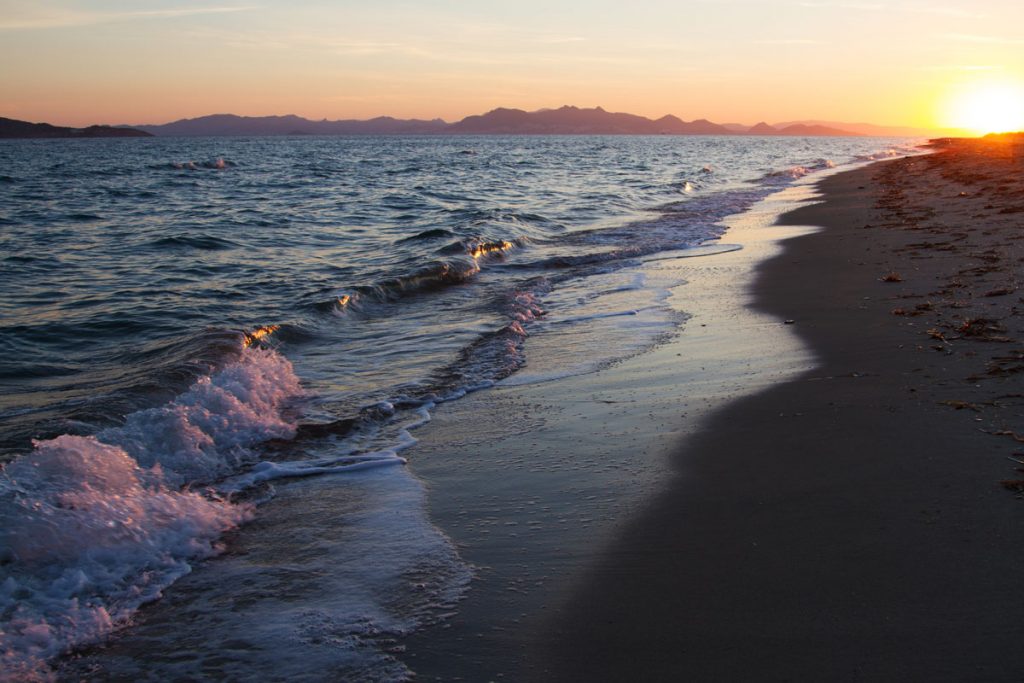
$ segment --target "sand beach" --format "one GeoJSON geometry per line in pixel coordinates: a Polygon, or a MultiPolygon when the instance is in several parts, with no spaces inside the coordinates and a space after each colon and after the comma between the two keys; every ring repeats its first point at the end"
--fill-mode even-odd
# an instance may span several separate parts
{"type": "Polygon", "coordinates": [[[1020,525],[1024,394],[1020,384],[1024,330],[1018,291],[1024,204],[1024,166],[1010,139],[939,141],[937,154],[884,161],[831,176],[817,184],[822,197],[810,202],[798,187],[759,206],[722,238],[745,249],[708,258],[663,260],[648,266],[679,268],[710,286],[678,289],[678,307],[691,315],[679,337],[653,351],[590,375],[552,383],[494,388],[437,411],[412,466],[429,483],[431,516],[478,569],[473,589],[451,620],[409,638],[402,659],[425,680],[1015,680],[1024,661],[1019,645],[1024,632],[1015,608],[1024,594],[1017,572],[1024,561],[1024,526],[1020,525]],[[533,421],[511,428],[502,421],[514,407],[533,421]],[[447,466],[432,465],[431,453],[445,453],[447,466]],[[776,211],[804,203],[772,225],[776,211]]]}

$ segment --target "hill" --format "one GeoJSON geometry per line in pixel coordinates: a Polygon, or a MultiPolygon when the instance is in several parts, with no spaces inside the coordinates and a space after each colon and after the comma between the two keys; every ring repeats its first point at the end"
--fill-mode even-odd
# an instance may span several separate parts
{"type": "Polygon", "coordinates": [[[95,125],[84,128],[76,128],[56,126],[45,123],[35,123],[0,117],[0,138],[90,138],[113,137],[151,137],[150,133],[131,128],[95,125]]]}
{"type": "Polygon", "coordinates": [[[608,112],[600,107],[585,109],[567,105],[560,108],[528,112],[518,109],[498,108],[485,114],[471,116],[451,125],[446,132],[458,134],[561,134],[565,135],[586,134],[628,135],[695,134],[732,135],[733,131],[703,119],[687,123],[672,115],[667,115],[655,120],[633,114],[608,112]]]}
{"type": "Polygon", "coordinates": [[[840,129],[864,136],[893,137],[935,137],[939,135],[961,135],[963,131],[929,129],[904,126],[885,126],[867,123],[855,123],[818,120],[801,120],[776,123],[774,127],[782,129],[796,125],[821,126],[840,129]]]}
{"type": "Polygon", "coordinates": [[[368,120],[313,121],[294,115],[254,117],[246,117],[229,114],[218,114],[189,119],[184,119],[161,125],[139,125],[133,127],[158,136],[275,136],[298,135],[368,135],[427,134],[444,132],[448,125],[439,118],[431,121],[417,120],[401,120],[390,117],[379,117],[368,120]]]}

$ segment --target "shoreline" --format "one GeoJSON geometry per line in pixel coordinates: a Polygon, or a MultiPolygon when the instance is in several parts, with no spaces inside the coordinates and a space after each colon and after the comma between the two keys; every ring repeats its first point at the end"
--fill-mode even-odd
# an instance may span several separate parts
{"type": "Polygon", "coordinates": [[[1023,256],[1010,203],[1024,196],[1023,174],[996,144],[966,143],[935,155],[881,162],[820,181],[826,201],[785,214],[780,223],[821,225],[825,229],[787,241],[783,253],[758,267],[754,304],[757,310],[795,321],[794,330],[821,360],[813,370],[718,410],[676,454],[673,486],[627,524],[592,566],[532,650],[539,680],[974,680],[1017,680],[1024,661],[1019,645],[1024,629],[1014,607],[1024,595],[1016,574],[1024,559],[1020,501],[1010,493],[1016,437],[1022,423],[1015,361],[1024,329],[1017,311],[1013,270],[1023,256]]]}
{"type": "MultiPolygon", "coordinates": [[[[552,385],[491,390],[476,396],[500,419],[502,393],[520,393],[504,407],[551,410],[555,399],[576,393],[592,400],[615,400],[612,391],[627,387],[639,405],[606,415],[619,422],[621,436],[636,426],[645,445],[632,455],[656,475],[637,487],[637,471],[593,481],[592,491],[625,500],[593,528],[554,534],[562,542],[501,544],[466,520],[488,520],[491,532],[530,519],[526,500],[517,508],[512,491],[544,482],[543,477],[473,462],[476,471],[451,477],[430,461],[460,444],[440,443],[414,457],[411,467],[428,482],[431,518],[480,570],[468,597],[450,620],[406,638],[403,659],[422,680],[1000,680],[1014,680],[1024,662],[1017,646],[1024,631],[1011,606],[1024,594],[1014,574],[1024,560],[1019,500],[1000,483],[1014,476],[1015,433],[1024,433],[1019,399],[992,397],[1012,393],[1016,365],[998,355],[1016,346],[993,340],[997,332],[955,333],[1000,308],[1000,329],[1024,340],[1013,297],[999,297],[991,271],[979,272],[1002,249],[1006,267],[1024,256],[1004,230],[985,229],[979,211],[998,218],[1005,205],[951,190],[986,180],[957,167],[956,152],[873,163],[817,181],[822,200],[789,211],[757,236],[785,241],[691,262],[732,282],[732,301],[761,324],[737,330],[713,286],[677,289],[679,308],[694,313],[677,340],[607,370],[552,385]],[[672,420],[666,411],[642,423],[671,392],[685,408],[672,420]],[[712,400],[703,403],[702,377],[719,383],[712,400]],[[953,249],[939,235],[952,232],[966,243],[953,249]],[[736,288],[735,276],[745,268],[750,279],[736,288]],[[705,362],[703,375],[686,366],[689,361],[705,362]],[[487,475],[496,477],[492,490],[479,490],[487,475]],[[772,360],[787,368],[774,374],[764,366],[772,360]],[[991,382],[976,379],[996,362],[991,382]],[[730,358],[712,368],[707,361],[716,354],[730,358]],[[736,343],[746,342],[747,366],[736,343]]],[[[593,405],[567,418],[549,416],[526,434],[535,447],[560,437],[571,454],[593,445],[587,426],[601,411],[593,405]]],[[[441,430],[450,431],[480,407],[463,402],[434,416],[441,430]]],[[[476,458],[507,448],[509,440],[478,441],[476,458]]],[[[629,454],[604,440],[601,457],[629,454]]],[[[568,508],[586,498],[581,489],[562,501],[568,508]]]]}
{"type": "MultiPolygon", "coordinates": [[[[374,534],[352,535],[353,522],[374,513],[389,530],[409,506],[431,520],[406,538],[451,540],[477,574],[466,597],[456,606],[428,592],[420,567],[393,576],[442,621],[366,633],[362,642],[377,651],[376,670],[396,679],[411,670],[417,680],[527,680],[877,678],[1012,678],[1012,640],[1021,633],[1010,615],[1021,533],[1013,529],[1024,462],[1024,397],[1015,374],[1024,370],[1024,329],[1017,314],[1018,212],[1024,212],[1024,183],[997,166],[1017,158],[976,160],[961,147],[938,156],[898,159],[799,183],[724,221],[743,249],[698,257],[673,251],[642,260],[628,275],[657,283],[676,313],[691,316],[675,338],[597,371],[546,382],[509,382],[437,407],[432,422],[419,428],[402,487],[378,491],[370,474],[344,479],[345,485],[317,489],[313,478],[282,483],[265,516],[230,537],[231,551],[144,611],[131,631],[62,663],[61,678],[108,670],[125,679],[157,662],[171,671],[235,672],[285,664],[311,678],[351,674],[328,638],[352,590],[344,586],[348,558],[387,580],[386,557],[360,550],[320,572],[316,553],[373,537],[385,555],[391,541],[374,534]],[[280,574],[293,577],[281,597],[262,588],[280,574]],[[278,651],[273,629],[299,633],[299,639],[278,651]],[[260,626],[242,641],[234,636],[243,622],[260,626]],[[805,204],[818,186],[827,191],[826,203],[805,204]],[[154,652],[154,642],[188,644],[154,652]]],[[[355,583],[373,593],[377,588],[355,575],[355,583]]]]}
{"type": "Polygon", "coordinates": [[[729,217],[724,242],[744,244],[742,249],[693,258],[682,252],[647,259],[642,269],[670,273],[669,280],[685,281],[673,289],[669,304],[690,318],[670,341],[600,370],[545,383],[500,385],[437,408],[431,422],[415,432],[420,442],[411,454],[409,468],[427,485],[429,518],[455,542],[464,560],[478,568],[470,592],[448,620],[403,638],[403,661],[422,680],[521,680],[541,673],[535,653],[551,613],[557,613],[585,570],[599,561],[603,549],[668,486],[673,473],[672,458],[680,442],[697,432],[710,413],[739,398],[804,372],[816,362],[783,321],[749,307],[754,266],[780,251],[780,242],[815,228],[772,225],[779,214],[813,198],[813,186],[806,180],[761,201],[746,212],[729,217]],[[761,353],[766,343],[775,353],[761,353]]]}
{"type": "MultiPolygon", "coordinates": [[[[432,445],[437,461],[424,460],[425,446],[413,453],[413,467],[394,468],[389,477],[365,473],[284,479],[254,493],[261,506],[254,522],[224,536],[217,548],[226,552],[179,580],[158,600],[122,618],[116,635],[68,654],[56,663],[68,679],[88,670],[126,677],[143,670],[230,676],[265,668],[270,661],[282,676],[301,670],[342,677],[364,665],[369,672],[405,670],[395,657],[416,657],[415,646],[399,642],[421,624],[448,614],[466,573],[448,539],[426,521],[425,490],[411,473],[436,465],[459,495],[487,496],[457,508],[448,500],[450,521],[462,525],[486,552],[470,559],[479,569],[477,587],[492,587],[507,611],[497,624],[485,612],[480,623],[515,634],[518,623],[536,622],[543,606],[553,610],[605,541],[663,487],[670,455],[681,437],[697,428],[700,416],[721,402],[800,369],[810,361],[794,354],[765,358],[761,347],[772,334],[774,350],[793,336],[774,319],[745,318],[749,349],[735,346],[736,316],[746,310],[731,287],[736,278],[747,278],[754,245],[743,253],[708,256],[709,249],[667,253],[625,261],[612,277],[582,280],[562,289],[552,300],[553,315],[527,345],[533,365],[507,385],[446,414],[448,432],[432,445]],[[629,358],[602,372],[527,387],[531,379],[562,375],[566,364],[583,368],[586,359],[623,356],[643,346],[634,340],[665,334],[684,312],[697,315],[675,353],[667,346],[629,358]],[[500,436],[505,462],[480,463],[480,452],[491,453],[500,436]],[[686,278],[697,282],[677,290],[675,311],[666,301],[670,288],[686,278]],[[578,324],[592,311],[615,324],[578,324]],[[576,349],[593,348],[577,366],[576,349]],[[287,647],[274,632],[293,635],[287,647]],[[374,539],[378,551],[366,550],[365,539],[374,539]],[[461,449],[460,459],[450,457],[449,446],[461,449]],[[680,393],[680,380],[691,386],[680,393]]],[[[731,206],[734,210],[791,178],[782,175],[732,202],[714,203],[710,212],[667,216],[670,232],[702,218],[709,228],[731,206]]],[[[303,456],[316,456],[321,445],[332,451],[330,436],[323,444],[299,445],[303,456]]],[[[447,622],[441,640],[455,633],[455,622],[447,622]]],[[[465,615],[473,599],[461,604],[465,615]]]]}

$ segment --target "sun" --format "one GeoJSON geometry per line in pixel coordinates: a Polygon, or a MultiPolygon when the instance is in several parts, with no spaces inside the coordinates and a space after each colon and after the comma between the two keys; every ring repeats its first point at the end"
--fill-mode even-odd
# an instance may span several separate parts
{"type": "Polygon", "coordinates": [[[962,86],[951,93],[946,105],[946,119],[949,126],[966,130],[978,135],[1024,130],[1024,84],[1010,82],[986,82],[962,86]]]}

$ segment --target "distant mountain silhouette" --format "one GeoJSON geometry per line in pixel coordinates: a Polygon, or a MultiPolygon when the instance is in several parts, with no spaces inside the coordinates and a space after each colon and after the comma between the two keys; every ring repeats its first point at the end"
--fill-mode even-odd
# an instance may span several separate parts
{"type": "Polygon", "coordinates": [[[606,134],[612,135],[701,134],[730,135],[734,132],[704,119],[687,123],[672,115],[667,115],[655,120],[629,113],[610,113],[601,108],[583,109],[572,106],[564,106],[558,109],[529,112],[517,109],[499,108],[482,115],[469,116],[459,122],[452,124],[446,132],[457,134],[606,134]]]}
{"type": "Polygon", "coordinates": [[[75,128],[55,126],[45,123],[34,123],[0,117],[0,138],[88,138],[111,137],[151,137],[150,133],[130,128],[93,125],[85,128],[75,128]]]}
{"type": "Polygon", "coordinates": [[[767,136],[801,136],[805,137],[816,136],[859,136],[859,133],[827,126],[798,123],[783,125],[771,125],[764,122],[760,122],[747,130],[745,134],[767,136]]]}
{"type": "Polygon", "coordinates": [[[161,125],[109,126],[91,126],[87,128],[70,128],[0,118],[0,138],[23,137],[52,137],[217,136],[360,135],[725,135],[832,136],[879,135],[918,135],[917,129],[898,129],[866,124],[831,124],[813,121],[792,122],[772,125],[762,122],[750,127],[735,123],[719,124],[703,119],[687,122],[671,114],[654,119],[633,114],[609,112],[600,107],[582,108],[567,105],[556,109],[543,109],[530,112],[512,108],[498,108],[483,114],[469,116],[455,123],[448,123],[440,119],[424,120],[405,120],[384,116],[366,120],[311,120],[295,115],[253,117],[230,114],[218,114],[179,120],[161,125]]]}
{"type": "Polygon", "coordinates": [[[861,134],[821,125],[799,124],[795,124],[783,127],[776,134],[787,136],[858,136],[861,134]]]}
{"type": "Polygon", "coordinates": [[[953,136],[962,135],[962,131],[954,129],[931,129],[902,126],[887,126],[865,123],[855,123],[820,120],[801,120],[797,121],[778,122],[773,125],[780,130],[796,125],[817,126],[824,126],[866,136],[893,137],[934,137],[940,134],[945,134],[953,136]]]}
{"type": "Polygon", "coordinates": [[[753,135],[780,135],[780,130],[764,122],[759,122],[747,130],[746,133],[753,135]]]}
{"type": "Polygon", "coordinates": [[[313,121],[295,115],[254,117],[246,117],[229,114],[217,114],[190,119],[184,119],[161,125],[139,125],[133,127],[160,136],[269,136],[292,135],[368,135],[427,134],[447,132],[448,124],[438,118],[432,121],[414,120],[401,120],[390,117],[379,117],[368,120],[313,121]]]}
{"type": "Polygon", "coordinates": [[[289,135],[430,135],[437,134],[460,135],[568,135],[600,134],[609,135],[734,135],[753,134],[790,135],[857,135],[849,131],[813,126],[778,128],[761,123],[753,130],[739,124],[722,125],[703,119],[688,122],[670,114],[655,120],[634,114],[609,112],[600,107],[590,108],[564,106],[557,109],[544,109],[530,112],[512,108],[498,108],[484,114],[470,116],[451,124],[440,119],[426,120],[403,120],[384,116],[366,120],[313,121],[294,115],[281,116],[249,117],[221,114],[181,120],[161,125],[138,125],[133,127],[160,136],[266,136],[289,135]]]}

